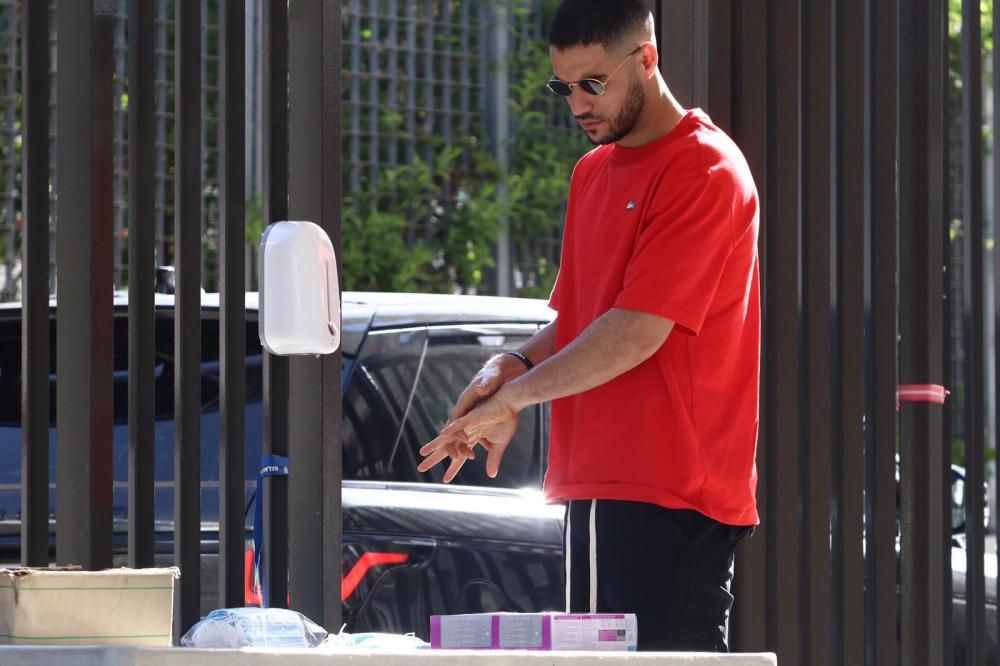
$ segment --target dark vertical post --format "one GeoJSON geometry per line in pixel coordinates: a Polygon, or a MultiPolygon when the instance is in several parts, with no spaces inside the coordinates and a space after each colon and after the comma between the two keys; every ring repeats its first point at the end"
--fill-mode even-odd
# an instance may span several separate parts
{"type": "Polygon", "coordinates": [[[690,4],[691,12],[691,21],[690,26],[692,42],[690,55],[691,61],[690,71],[692,87],[692,96],[689,106],[707,109],[711,108],[710,93],[710,65],[713,47],[710,42],[710,34],[713,30],[712,21],[712,3],[701,0],[692,0],[690,4]]]}
{"type": "Polygon", "coordinates": [[[200,297],[201,259],[201,13],[199,0],[177,0],[175,7],[175,107],[176,129],[175,161],[176,165],[174,230],[176,239],[175,364],[176,371],[174,391],[175,407],[175,560],[181,568],[180,596],[178,604],[180,632],[184,632],[197,621],[200,615],[200,461],[201,346],[200,297]]]}
{"type": "MultiPolygon", "coordinates": [[[[767,65],[767,42],[770,37],[766,0],[744,0],[734,4],[735,40],[733,65],[734,69],[733,136],[746,157],[754,177],[761,203],[759,252],[763,261],[769,205],[767,174],[769,79],[767,65]]],[[[766,414],[762,409],[757,461],[760,477],[757,490],[758,512],[762,520],[752,538],[744,540],[737,555],[734,585],[735,607],[733,611],[733,646],[740,651],[764,651],[768,649],[768,618],[773,614],[767,606],[767,547],[771,526],[768,518],[770,505],[767,490],[768,462],[773,441],[764,435],[767,431],[766,414]]],[[[766,289],[762,289],[762,301],[767,299],[766,289]]]]}
{"type": "MultiPolygon", "coordinates": [[[[954,210],[953,189],[950,184],[954,170],[951,157],[955,142],[950,129],[953,125],[955,114],[946,88],[945,99],[945,130],[943,136],[942,172],[946,175],[946,186],[943,193],[945,218],[948,222],[942,226],[938,239],[944,249],[944,278],[942,350],[945,380],[954,392],[956,379],[954,371],[954,330],[952,324],[956,307],[960,307],[955,298],[954,278],[951,274],[953,246],[951,218],[954,210]]],[[[953,660],[954,640],[953,569],[951,559],[953,535],[951,515],[953,498],[950,491],[938,500],[945,519],[944,529],[939,536],[938,546],[941,550],[943,562],[935,575],[940,576],[943,584],[944,606],[942,634],[943,638],[942,652],[944,664],[953,660]]],[[[952,459],[953,417],[958,408],[953,404],[957,397],[953,392],[946,405],[943,415],[942,438],[942,457],[946,463],[937,471],[943,487],[951,488],[952,472],[950,463],[952,459]]],[[[945,14],[939,66],[947,73],[950,66],[948,18],[945,14]]]]}
{"type": "MultiPolygon", "coordinates": [[[[943,247],[927,240],[941,237],[944,218],[943,194],[946,183],[943,156],[945,76],[941,54],[943,11],[941,3],[924,0],[912,0],[901,5],[900,33],[909,37],[900,43],[900,98],[910,101],[900,108],[900,217],[900,381],[904,384],[943,384],[942,334],[943,330],[943,247]]],[[[945,601],[941,571],[943,553],[940,544],[945,518],[940,497],[947,491],[937,470],[949,464],[943,457],[942,409],[938,404],[903,404],[900,416],[900,471],[901,661],[906,664],[942,664],[943,605],[945,601]]]]}
{"type": "Polygon", "coordinates": [[[869,367],[872,377],[871,424],[868,455],[869,474],[866,549],[869,566],[866,589],[869,597],[870,643],[876,664],[896,664],[898,653],[897,613],[896,491],[897,414],[896,410],[897,374],[898,213],[897,204],[898,115],[897,96],[898,75],[897,42],[898,3],[894,0],[879,0],[872,4],[872,135],[872,200],[873,212],[869,239],[871,244],[871,336],[869,367]]]}
{"type": "Polygon", "coordinates": [[[774,443],[768,452],[765,471],[769,504],[769,584],[767,605],[772,611],[768,643],[784,662],[804,663],[802,613],[802,558],[803,552],[800,462],[800,411],[802,270],[800,258],[802,199],[801,166],[801,73],[800,56],[801,16],[799,0],[778,0],[767,5],[774,38],[768,40],[769,72],[774,84],[769,89],[773,102],[769,128],[773,129],[767,176],[770,202],[766,229],[767,259],[765,267],[768,295],[765,322],[766,351],[764,357],[766,439],[774,443]]]}
{"type": "MultiPolygon", "coordinates": [[[[265,224],[288,219],[288,25],[287,0],[268,0],[263,4],[262,21],[265,53],[262,59],[263,95],[262,121],[265,135],[262,147],[263,215],[265,224]]],[[[265,532],[264,550],[265,572],[270,604],[281,608],[287,605],[288,573],[287,478],[280,476],[265,478],[264,528],[265,532]]],[[[263,359],[264,401],[264,453],[288,456],[288,408],[289,372],[287,359],[270,355],[265,350],[263,359]]],[[[290,468],[297,463],[290,459],[290,468]]]]}
{"type": "Polygon", "coordinates": [[[659,43],[662,71],[667,84],[681,105],[689,107],[694,106],[696,77],[694,51],[696,44],[694,20],[694,0],[672,0],[667,2],[660,2],[659,43]]]}
{"type": "Polygon", "coordinates": [[[832,663],[830,626],[831,622],[831,568],[830,533],[833,364],[831,326],[833,225],[836,208],[833,189],[834,153],[834,96],[833,83],[835,50],[833,41],[834,15],[831,3],[803,3],[803,99],[804,207],[806,224],[802,224],[803,242],[805,313],[804,354],[808,371],[804,373],[803,413],[809,416],[802,425],[802,436],[808,445],[803,448],[806,470],[804,490],[806,535],[805,554],[805,593],[808,600],[802,607],[806,644],[803,660],[815,666],[832,663]]]}
{"type": "MultiPolygon", "coordinates": [[[[323,535],[323,600],[322,623],[331,631],[340,629],[342,622],[342,506],[341,495],[343,470],[341,448],[342,436],[341,349],[322,360],[322,427],[320,440],[323,447],[322,474],[324,480],[322,525],[323,535]]],[[[321,224],[330,237],[338,259],[338,284],[343,284],[341,219],[342,201],[342,115],[341,111],[343,55],[342,42],[343,26],[339,3],[328,0],[323,16],[323,121],[321,141],[324,179],[321,224]]]]}
{"type": "Polygon", "coordinates": [[[109,0],[60,3],[57,15],[57,78],[59,155],[57,175],[59,185],[57,250],[58,264],[57,356],[59,384],[57,395],[57,558],[60,564],[78,563],[86,569],[99,569],[111,566],[113,397],[112,393],[113,283],[111,254],[113,230],[113,64],[112,53],[113,3],[109,0]]]}
{"type": "Polygon", "coordinates": [[[983,557],[985,550],[985,537],[983,521],[984,496],[981,491],[984,481],[984,402],[985,388],[983,308],[984,304],[983,187],[981,21],[979,1],[962,0],[963,173],[963,215],[962,232],[964,278],[965,378],[966,491],[967,505],[966,521],[967,567],[966,577],[967,663],[977,665],[985,663],[985,587],[983,557]]]}
{"type": "MultiPolygon", "coordinates": [[[[330,631],[339,630],[341,622],[341,549],[340,352],[319,358],[294,358],[290,363],[289,437],[290,459],[289,492],[289,561],[292,606],[306,615],[321,620],[330,631]]],[[[339,3],[292,0],[289,6],[289,210],[291,217],[316,222],[327,231],[339,252],[341,168],[340,114],[341,12],[339,3]]]]}
{"type": "Polygon", "coordinates": [[[245,0],[220,0],[220,115],[222,119],[219,153],[222,163],[220,171],[220,223],[221,228],[220,303],[220,471],[222,492],[219,516],[219,558],[220,604],[226,607],[241,606],[243,602],[245,467],[245,402],[246,396],[245,357],[246,335],[245,310],[245,124],[245,0]]]}
{"type": "Polygon", "coordinates": [[[47,3],[23,4],[22,73],[23,108],[22,117],[24,133],[22,191],[24,230],[22,250],[23,279],[22,298],[22,477],[21,564],[28,566],[46,566],[49,562],[49,371],[50,357],[49,264],[50,243],[49,238],[49,9],[47,3]]]}
{"type": "Polygon", "coordinates": [[[154,564],[154,516],[155,330],[154,294],[155,282],[155,153],[156,149],[155,86],[155,9],[151,3],[133,3],[128,12],[129,58],[129,211],[128,215],[129,365],[129,512],[129,566],[148,567],[154,564]]]}
{"type": "Polygon", "coordinates": [[[938,537],[937,546],[941,551],[943,561],[935,575],[940,576],[943,584],[942,651],[942,662],[946,664],[954,660],[954,633],[953,570],[951,558],[953,535],[951,515],[953,499],[951,492],[952,474],[951,465],[954,424],[953,418],[962,403],[954,404],[957,399],[955,368],[955,339],[953,323],[956,309],[962,307],[957,301],[952,261],[954,241],[951,236],[955,204],[955,189],[951,184],[962,164],[953,165],[952,153],[963,141],[951,131],[960,115],[951,101],[949,11],[940,10],[942,14],[936,46],[937,62],[931,61],[933,69],[940,69],[944,78],[944,124],[942,154],[938,156],[945,182],[942,207],[945,221],[937,238],[944,249],[944,272],[943,325],[941,350],[944,368],[943,375],[952,391],[943,413],[942,436],[942,457],[945,463],[937,472],[942,486],[950,490],[937,500],[945,517],[943,529],[938,537]]]}
{"type": "MultiPolygon", "coordinates": [[[[765,259],[767,218],[767,148],[768,132],[767,113],[769,76],[766,44],[769,28],[766,0],[756,0],[748,3],[735,3],[734,10],[734,102],[733,137],[744,152],[754,176],[761,202],[759,252],[762,267],[765,259]]],[[[759,607],[767,602],[767,580],[768,508],[766,486],[766,462],[771,443],[763,434],[766,430],[766,415],[761,408],[757,462],[760,478],[757,490],[757,502],[761,522],[752,538],[744,541],[737,554],[738,570],[734,579],[733,643],[740,651],[762,651],[767,649],[767,612],[757,612],[759,607]]],[[[762,269],[762,309],[766,302],[765,276],[762,269]]],[[[762,409],[766,400],[762,384],[761,397],[762,409]]],[[[767,340],[762,338],[762,354],[767,340]]]]}
{"type": "MultiPolygon", "coordinates": [[[[166,152],[167,144],[167,122],[170,112],[167,107],[167,95],[161,94],[156,97],[156,139],[157,143],[156,156],[157,182],[155,239],[156,237],[156,261],[162,265],[172,265],[175,259],[171,254],[166,231],[167,196],[166,192],[168,179],[173,175],[168,173],[166,152]]],[[[156,24],[156,49],[158,53],[166,53],[168,49],[168,7],[166,2],[158,2],[156,24]]],[[[167,57],[159,57],[156,62],[157,79],[164,82],[167,78],[167,57]]]]}
{"type": "MultiPolygon", "coordinates": [[[[991,252],[993,260],[993,281],[994,351],[994,367],[990,369],[994,374],[994,387],[1000,387],[1000,139],[997,138],[996,131],[1000,126],[1000,86],[994,73],[992,89],[993,95],[993,124],[994,132],[992,156],[993,162],[993,230],[992,239],[994,244],[991,252]]],[[[993,407],[995,428],[993,434],[993,443],[994,451],[1000,451],[1000,400],[995,400],[993,407]]],[[[995,41],[992,51],[993,73],[1000,72],[1000,50],[995,41]]],[[[992,26],[1000,26],[1000,2],[993,2],[992,26]]],[[[995,483],[994,511],[1000,510],[1000,482],[995,483]]],[[[950,455],[945,460],[945,467],[950,468],[950,455]]],[[[950,520],[946,520],[949,535],[950,533],[950,520]]],[[[945,619],[950,622],[950,615],[946,615],[945,619]]],[[[1000,627],[995,627],[993,631],[999,631],[1000,627]]],[[[1000,477],[995,471],[995,479],[1000,477]]],[[[995,526],[1000,522],[994,519],[995,526]]],[[[1000,624],[1000,616],[996,619],[1000,624]]]]}
{"type": "Polygon", "coordinates": [[[836,408],[833,466],[834,502],[832,528],[833,587],[835,591],[833,611],[833,662],[844,665],[864,663],[866,639],[864,616],[864,560],[862,544],[865,423],[865,337],[866,321],[865,248],[868,244],[865,235],[871,211],[870,173],[871,169],[870,133],[868,123],[869,99],[869,0],[840,0],[836,6],[837,151],[836,162],[837,193],[835,354],[837,371],[834,379],[836,408]]]}
{"type": "Polygon", "coordinates": [[[730,0],[709,0],[706,7],[707,15],[707,37],[705,53],[706,60],[705,73],[707,93],[707,111],[715,124],[728,133],[732,134],[733,122],[734,87],[733,78],[734,71],[733,48],[734,43],[733,23],[734,3],[730,0]]]}

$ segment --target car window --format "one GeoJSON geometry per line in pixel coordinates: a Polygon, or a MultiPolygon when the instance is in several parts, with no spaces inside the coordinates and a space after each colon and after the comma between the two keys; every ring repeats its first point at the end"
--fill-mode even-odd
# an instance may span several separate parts
{"type": "MultiPolygon", "coordinates": [[[[10,518],[18,513],[20,504],[21,450],[21,320],[17,317],[0,319],[0,456],[5,462],[0,467],[0,520],[10,518]]],[[[54,420],[55,408],[55,394],[50,391],[50,415],[54,420]]],[[[54,356],[54,325],[50,330],[50,359],[54,356]]],[[[54,428],[50,433],[50,451],[54,449],[54,428]]]]}
{"type": "MultiPolygon", "coordinates": [[[[21,410],[22,373],[21,320],[19,316],[0,319],[0,428],[20,428],[21,410]]],[[[50,341],[49,357],[50,361],[50,380],[54,375],[56,343],[54,318],[50,323],[49,337],[50,341]]],[[[50,421],[54,426],[55,412],[55,399],[54,384],[50,382],[50,421]]]]}
{"type": "MultiPolygon", "coordinates": [[[[440,482],[447,465],[440,465],[422,475],[415,468],[422,458],[418,450],[437,435],[459,395],[482,365],[494,354],[521,346],[538,328],[534,326],[482,325],[474,326],[432,328],[429,332],[427,348],[404,432],[394,455],[388,479],[398,481],[440,482]]],[[[465,464],[454,482],[463,485],[515,488],[538,487],[540,483],[540,408],[531,408],[522,412],[517,432],[505,455],[500,473],[495,480],[485,474],[485,452],[479,448],[477,458],[465,464]]]]}
{"type": "MultiPolygon", "coordinates": [[[[154,465],[156,517],[161,520],[169,519],[173,512],[174,442],[174,323],[172,310],[157,310],[154,326],[154,465]]],[[[0,453],[9,463],[0,467],[0,517],[16,514],[20,506],[21,372],[21,320],[16,317],[0,320],[0,453]]],[[[219,322],[210,313],[202,318],[201,417],[201,459],[203,516],[210,520],[217,516],[219,412],[219,322]]],[[[124,311],[116,313],[113,323],[113,444],[114,512],[119,517],[127,516],[128,446],[128,320],[124,311]]],[[[259,466],[261,445],[262,391],[261,350],[255,322],[248,321],[246,331],[247,400],[246,409],[246,478],[254,478],[259,466]]],[[[56,444],[56,331],[53,317],[50,330],[50,481],[55,482],[56,444]]],[[[55,493],[49,501],[54,507],[55,493]]]]}
{"type": "MultiPolygon", "coordinates": [[[[343,399],[343,473],[345,479],[440,482],[443,467],[424,474],[417,474],[418,449],[438,432],[453,404],[470,379],[491,355],[520,345],[537,330],[536,326],[439,327],[370,332],[355,358],[343,356],[344,379],[351,378],[343,399]]],[[[0,516],[16,513],[20,505],[20,419],[21,361],[20,318],[0,319],[0,451],[11,464],[0,467],[0,516]]],[[[169,519],[173,513],[174,441],[174,378],[173,311],[158,310],[155,325],[155,411],[154,440],[157,519],[169,519]]],[[[212,313],[202,319],[201,456],[203,518],[210,520],[217,516],[219,411],[219,323],[212,313]]],[[[510,487],[538,487],[541,478],[540,409],[531,409],[523,413],[520,426],[498,479],[489,479],[484,472],[485,455],[467,464],[456,481],[461,484],[510,487]]],[[[114,319],[114,499],[116,515],[124,516],[127,506],[128,452],[128,417],[127,319],[123,312],[114,319]]],[[[246,329],[246,479],[252,482],[256,477],[263,445],[262,380],[261,351],[256,321],[248,318],[246,329]]],[[[50,458],[54,482],[55,458],[55,321],[51,333],[52,345],[50,458]]]]}
{"type": "Polygon", "coordinates": [[[416,328],[399,331],[373,332],[368,335],[359,352],[357,363],[343,398],[342,443],[344,479],[382,480],[386,478],[392,451],[403,420],[427,341],[427,329],[416,328]]]}
{"type": "MultiPolygon", "coordinates": [[[[168,310],[158,311],[155,326],[155,407],[154,444],[155,512],[158,520],[169,520],[173,514],[174,495],[173,491],[175,444],[174,397],[175,366],[174,361],[174,313],[168,310]]],[[[202,519],[215,520],[218,514],[219,478],[220,397],[219,322],[214,311],[206,311],[202,315],[201,346],[201,417],[200,424],[202,497],[202,519]]],[[[256,322],[247,320],[245,342],[246,365],[245,448],[245,473],[247,479],[254,479],[258,471],[262,446],[262,357],[256,322]]],[[[122,424],[115,427],[115,504],[124,506],[127,501],[127,381],[119,388],[116,380],[115,403],[116,424],[121,417],[122,424]]],[[[127,327],[121,332],[127,336],[127,327]]]]}

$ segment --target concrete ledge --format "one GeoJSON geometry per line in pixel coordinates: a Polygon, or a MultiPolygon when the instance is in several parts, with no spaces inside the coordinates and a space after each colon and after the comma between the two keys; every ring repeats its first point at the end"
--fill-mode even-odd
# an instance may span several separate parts
{"type": "Polygon", "coordinates": [[[320,649],[267,650],[263,649],[215,650],[180,648],[104,647],[96,646],[34,647],[18,646],[0,646],[0,664],[7,666],[57,666],[63,664],[75,666],[227,666],[238,663],[242,666],[282,666],[292,657],[296,666],[409,666],[413,664],[439,664],[455,666],[472,662],[484,666],[505,666],[509,664],[572,664],[576,666],[610,666],[624,662],[673,666],[777,666],[775,654],[740,654],[718,655],[702,653],[623,653],[436,650],[346,652],[320,649]]]}

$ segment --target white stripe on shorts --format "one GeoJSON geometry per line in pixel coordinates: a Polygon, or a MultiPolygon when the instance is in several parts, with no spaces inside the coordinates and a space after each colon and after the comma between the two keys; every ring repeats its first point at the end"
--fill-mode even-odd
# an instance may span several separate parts
{"type": "Polygon", "coordinates": [[[590,613],[597,613],[597,549],[596,526],[596,499],[592,501],[589,524],[590,570],[590,613]]]}
{"type": "Polygon", "coordinates": [[[565,587],[566,601],[565,612],[571,613],[571,533],[571,500],[567,505],[565,533],[564,555],[565,569],[565,587]]]}

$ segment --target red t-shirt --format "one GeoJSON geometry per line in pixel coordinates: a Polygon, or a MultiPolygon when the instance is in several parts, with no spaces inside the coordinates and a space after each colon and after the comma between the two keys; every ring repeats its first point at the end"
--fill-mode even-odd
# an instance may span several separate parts
{"type": "Polygon", "coordinates": [[[628,148],[613,144],[598,147],[579,160],[571,180],[560,270],[549,304],[557,313],[555,350],[563,348],[610,308],[644,311],[676,322],[663,347],[640,365],[597,388],[553,402],[549,461],[544,490],[549,501],[598,498],[648,502],[671,508],[693,509],[726,524],[749,525],[758,523],[756,507],[760,316],[758,254],[758,199],[752,176],[740,150],[702,111],[692,109],[669,134],[640,147],[628,148]]]}

